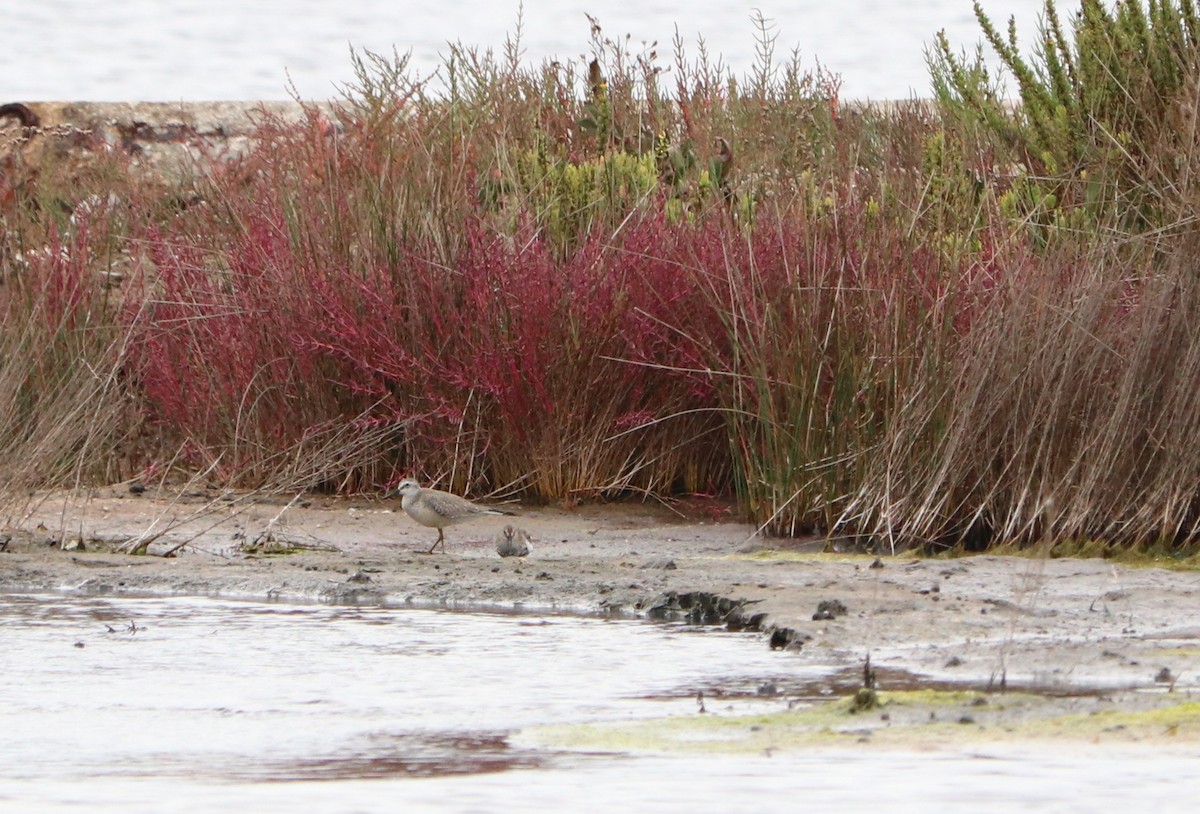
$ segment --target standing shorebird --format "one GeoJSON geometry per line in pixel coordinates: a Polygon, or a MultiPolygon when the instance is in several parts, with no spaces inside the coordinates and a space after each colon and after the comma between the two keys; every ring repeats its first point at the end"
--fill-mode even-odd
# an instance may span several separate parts
{"type": "Polygon", "coordinates": [[[422,488],[415,480],[407,479],[399,484],[391,494],[398,494],[402,496],[401,506],[410,517],[421,525],[438,529],[438,538],[427,553],[432,554],[440,543],[444,552],[444,527],[462,523],[483,515],[512,515],[512,512],[479,506],[461,497],[445,491],[422,488]]]}
{"type": "Polygon", "coordinates": [[[500,557],[504,558],[511,557],[524,557],[529,555],[532,550],[530,535],[524,529],[515,528],[511,525],[507,525],[495,536],[496,550],[500,557]]]}

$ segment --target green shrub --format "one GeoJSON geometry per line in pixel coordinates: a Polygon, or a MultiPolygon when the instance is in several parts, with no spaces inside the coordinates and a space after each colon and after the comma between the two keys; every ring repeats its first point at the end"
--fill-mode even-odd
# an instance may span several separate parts
{"type": "Polygon", "coordinates": [[[973,6],[987,42],[1016,82],[1017,104],[1010,104],[984,66],[980,48],[973,58],[954,54],[943,31],[929,55],[934,94],[949,123],[969,134],[982,134],[1007,170],[1002,202],[1006,214],[1032,224],[1043,244],[1056,232],[1095,234],[1100,229],[1139,234],[1176,226],[1185,203],[1194,192],[1197,83],[1200,79],[1200,46],[1197,15],[1192,1],[1126,0],[1110,12],[1100,0],[1083,0],[1070,31],[1064,30],[1053,0],[1048,0],[1032,57],[1021,56],[1014,22],[1010,20],[1007,35],[1000,33],[977,0],[973,6]]]}

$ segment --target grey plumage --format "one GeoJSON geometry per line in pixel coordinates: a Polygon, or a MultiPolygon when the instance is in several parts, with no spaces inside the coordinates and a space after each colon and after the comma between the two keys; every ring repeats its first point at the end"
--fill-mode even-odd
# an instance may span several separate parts
{"type": "Polygon", "coordinates": [[[455,525],[485,515],[513,515],[508,511],[483,507],[454,494],[440,490],[423,488],[414,480],[406,479],[399,484],[392,494],[402,495],[401,507],[410,517],[421,525],[438,529],[438,538],[427,553],[432,553],[440,543],[444,552],[444,527],[455,525]]]}
{"type": "Polygon", "coordinates": [[[495,537],[497,554],[502,557],[525,557],[531,553],[532,548],[530,535],[524,529],[515,528],[511,525],[506,525],[495,537]]]}

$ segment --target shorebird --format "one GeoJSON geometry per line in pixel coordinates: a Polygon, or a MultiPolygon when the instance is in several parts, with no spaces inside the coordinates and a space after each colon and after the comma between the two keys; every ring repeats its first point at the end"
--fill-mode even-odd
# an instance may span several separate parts
{"type": "Polygon", "coordinates": [[[495,536],[496,550],[500,557],[524,557],[529,555],[532,550],[530,534],[522,528],[515,528],[511,525],[507,525],[495,536]]]}
{"type": "Polygon", "coordinates": [[[483,515],[512,515],[512,512],[482,507],[454,494],[439,490],[422,488],[415,480],[405,479],[389,495],[398,494],[402,496],[401,506],[410,517],[421,525],[438,529],[438,538],[427,553],[432,554],[440,543],[444,552],[444,527],[462,523],[483,515]]]}

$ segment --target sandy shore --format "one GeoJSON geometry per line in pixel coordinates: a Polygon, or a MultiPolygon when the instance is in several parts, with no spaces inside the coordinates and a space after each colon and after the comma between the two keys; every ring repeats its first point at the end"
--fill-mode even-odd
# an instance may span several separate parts
{"type": "Polygon", "coordinates": [[[57,494],[42,499],[24,521],[0,535],[0,592],[44,591],[118,595],[175,594],[434,607],[687,617],[754,625],[763,631],[764,645],[790,645],[804,661],[856,667],[869,652],[874,666],[969,686],[1005,683],[1049,692],[1171,687],[1179,691],[1200,685],[1200,573],[1127,567],[1100,560],[1055,560],[986,556],[942,560],[821,553],[818,542],[752,540],[752,526],[700,518],[720,514],[720,507],[688,507],[683,513],[634,504],[562,510],[521,508],[514,521],[531,534],[535,549],[528,559],[500,559],[491,540],[509,518],[489,517],[447,531],[447,553],[424,554],[437,535],[403,515],[396,500],[311,498],[262,502],[195,492],[185,495],[131,494],[126,487],[112,487],[81,498],[57,494]],[[116,554],[118,545],[140,535],[152,536],[148,555],[116,554]],[[281,542],[263,545],[265,533],[281,542]],[[160,555],[185,543],[172,557],[160,555]],[[270,554],[280,546],[293,553],[270,554]]]}

